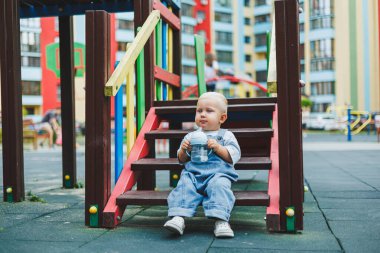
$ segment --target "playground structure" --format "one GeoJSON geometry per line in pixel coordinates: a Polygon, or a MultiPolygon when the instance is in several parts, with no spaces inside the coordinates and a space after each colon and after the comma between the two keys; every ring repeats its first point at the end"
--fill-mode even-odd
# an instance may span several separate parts
{"type": "MultiPolygon", "coordinates": [[[[205,81],[206,83],[209,82],[216,81],[225,80],[229,81],[233,83],[244,83],[257,87],[261,90],[266,93],[267,91],[267,89],[258,83],[251,80],[246,79],[237,77],[235,76],[230,76],[224,75],[216,78],[212,78],[205,81]]],[[[182,99],[185,99],[191,96],[191,95],[198,96],[198,84],[197,84],[190,86],[185,89],[182,94],[182,99]]]]}
{"type": "MultiPolygon", "coordinates": [[[[181,139],[188,131],[182,129],[182,123],[194,121],[196,100],[182,100],[180,76],[181,70],[180,1],[135,0],[131,1],[66,1],[66,5],[60,5],[51,1],[18,1],[0,0],[1,13],[0,32],[0,48],[3,120],[3,143],[4,201],[22,201],[24,197],[22,132],[20,70],[19,17],[59,16],[61,68],[63,144],[63,167],[62,180],[64,188],[72,188],[76,180],[73,83],[73,54],[72,15],[86,14],[86,139],[85,224],[94,227],[117,227],[127,205],[166,205],[167,192],[154,191],[156,170],[170,170],[171,184],[175,185],[181,168],[176,159],[176,152],[181,139]],[[112,68],[109,46],[110,26],[109,12],[133,11],[136,37],[128,47],[125,55],[111,75],[112,68]],[[116,166],[124,167],[117,172],[117,183],[111,193],[111,145],[110,118],[111,96],[115,96],[115,140],[122,140],[120,133],[120,90],[121,84],[126,79],[127,98],[127,160],[123,165],[121,142],[116,143],[116,166]],[[169,139],[169,158],[155,158],[155,139],[169,139]],[[168,122],[169,130],[157,130],[161,122],[168,122]],[[136,99],[136,124],[134,120],[134,99],[136,99]],[[133,83],[136,74],[136,97],[133,83]],[[137,183],[137,190],[131,189],[137,183]],[[136,139],[134,128],[138,134],[136,139]]],[[[266,218],[268,231],[294,231],[303,229],[303,178],[300,95],[298,0],[275,1],[276,27],[276,52],[277,76],[277,97],[261,98],[229,99],[229,118],[223,127],[231,129],[239,141],[242,151],[242,158],[236,166],[236,170],[268,170],[268,191],[247,191],[235,192],[237,205],[259,205],[267,207],[266,218]]],[[[198,88],[200,94],[205,88],[202,72],[204,52],[201,39],[196,37],[198,88]]]]}
{"type": "MultiPolygon", "coordinates": [[[[371,113],[367,111],[361,111],[353,110],[347,106],[335,106],[333,107],[329,107],[326,109],[326,113],[334,113],[337,117],[338,124],[339,123],[343,123],[341,124],[349,125],[351,135],[355,135],[358,134],[364,129],[373,121],[371,113]],[[350,123],[348,123],[348,122],[350,118],[350,123]]],[[[346,127],[343,134],[348,135],[349,133],[348,126],[346,127]]]]}

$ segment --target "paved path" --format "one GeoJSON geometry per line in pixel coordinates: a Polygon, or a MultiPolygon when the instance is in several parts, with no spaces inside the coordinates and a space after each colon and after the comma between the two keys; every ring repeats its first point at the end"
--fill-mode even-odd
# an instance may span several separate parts
{"type": "MultiPolygon", "coordinates": [[[[370,136],[368,140],[363,139],[348,143],[331,136],[308,135],[304,140],[304,169],[305,179],[310,191],[305,193],[304,212],[304,231],[296,234],[268,233],[265,228],[265,207],[236,207],[232,214],[231,222],[236,238],[228,240],[215,239],[212,232],[213,222],[205,218],[201,209],[196,217],[187,220],[187,227],[183,237],[172,236],[162,229],[162,225],[166,220],[166,207],[135,206],[127,208],[122,224],[115,230],[99,229],[91,229],[84,226],[84,189],[66,190],[60,189],[61,167],[60,149],[32,151],[25,151],[25,176],[26,188],[46,200],[47,203],[31,202],[27,201],[14,204],[0,202],[0,252],[86,252],[245,252],[380,252],[380,165],[379,144],[375,143],[375,137],[370,136]]],[[[265,189],[265,181],[267,176],[263,171],[257,174],[245,172],[240,175],[244,179],[233,187],[240,189],[265,189]]],[[[82,147],[78,151],[78,180],[84,182],[84,151],[82,147]]],[[[166,188],[168,173],[161,172],[158,176],[159,188],[166,188]]],[[[2,166],[0,175],[2,179],[2,166]]]]}

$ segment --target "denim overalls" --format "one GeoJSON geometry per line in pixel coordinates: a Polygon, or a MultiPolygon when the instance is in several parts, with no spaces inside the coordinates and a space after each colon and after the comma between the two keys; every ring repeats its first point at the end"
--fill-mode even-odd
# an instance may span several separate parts
{"type": "MultiPolygon", "coordinates": [[[[212,153],[207,162],[196,164],[190,161],[185,164],[185,169],[181,172],[181,177],[176,188],[172,190],[167,199],[169,208],[168,212],[168,216],[172,217],[174,216],[191,217],[195,214],[197,206],[203,205],[205,216],[212,217],[228,221],[235,201],[235,197],[231,189],[231,182],[237,180],[238,176],[232,164],[226,162],[214,153],[212,153]]],[[[225,129],[220,129],[216,138],[219,143],[224,146],[223,136],[226,131],[225,129]]]]}

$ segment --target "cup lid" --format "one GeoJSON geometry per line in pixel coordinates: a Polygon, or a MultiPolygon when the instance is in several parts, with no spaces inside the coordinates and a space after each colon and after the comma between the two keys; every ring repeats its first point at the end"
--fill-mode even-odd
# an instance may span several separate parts
{"type": "Polygon", "coordinates": [[[192,134],[190,142],[191,145],[206,145],[208,140],[207,136],[204,132],[200,131],[197,131],[192,134]]]}

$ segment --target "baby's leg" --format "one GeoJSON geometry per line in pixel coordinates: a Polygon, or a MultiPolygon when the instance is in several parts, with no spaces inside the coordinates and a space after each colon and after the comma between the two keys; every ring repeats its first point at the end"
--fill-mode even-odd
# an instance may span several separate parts
{"type": "Polygon", "coordinates": [[[167,199],[169,208],[168,212],[168,216],[172,217],[174,216],[191,217],[195,215],[196,209],[198,205],[202,202],[203,195],[199,194],[194,184],[195,180],[194,176],[190,173],[186,172],[183,172],[179,181],[176,188],[172,190],[167,199]]]}
{"type": "Polygon", "coordinates": [[[221,176],[215,175],[209,182],[205,190],[206,195],[203,201],[203,206],[206,216],[228,221],[230,217],[230,214],[234,205],[235,197],[231,189],[231,182],[228,178],[221,176]]]}

